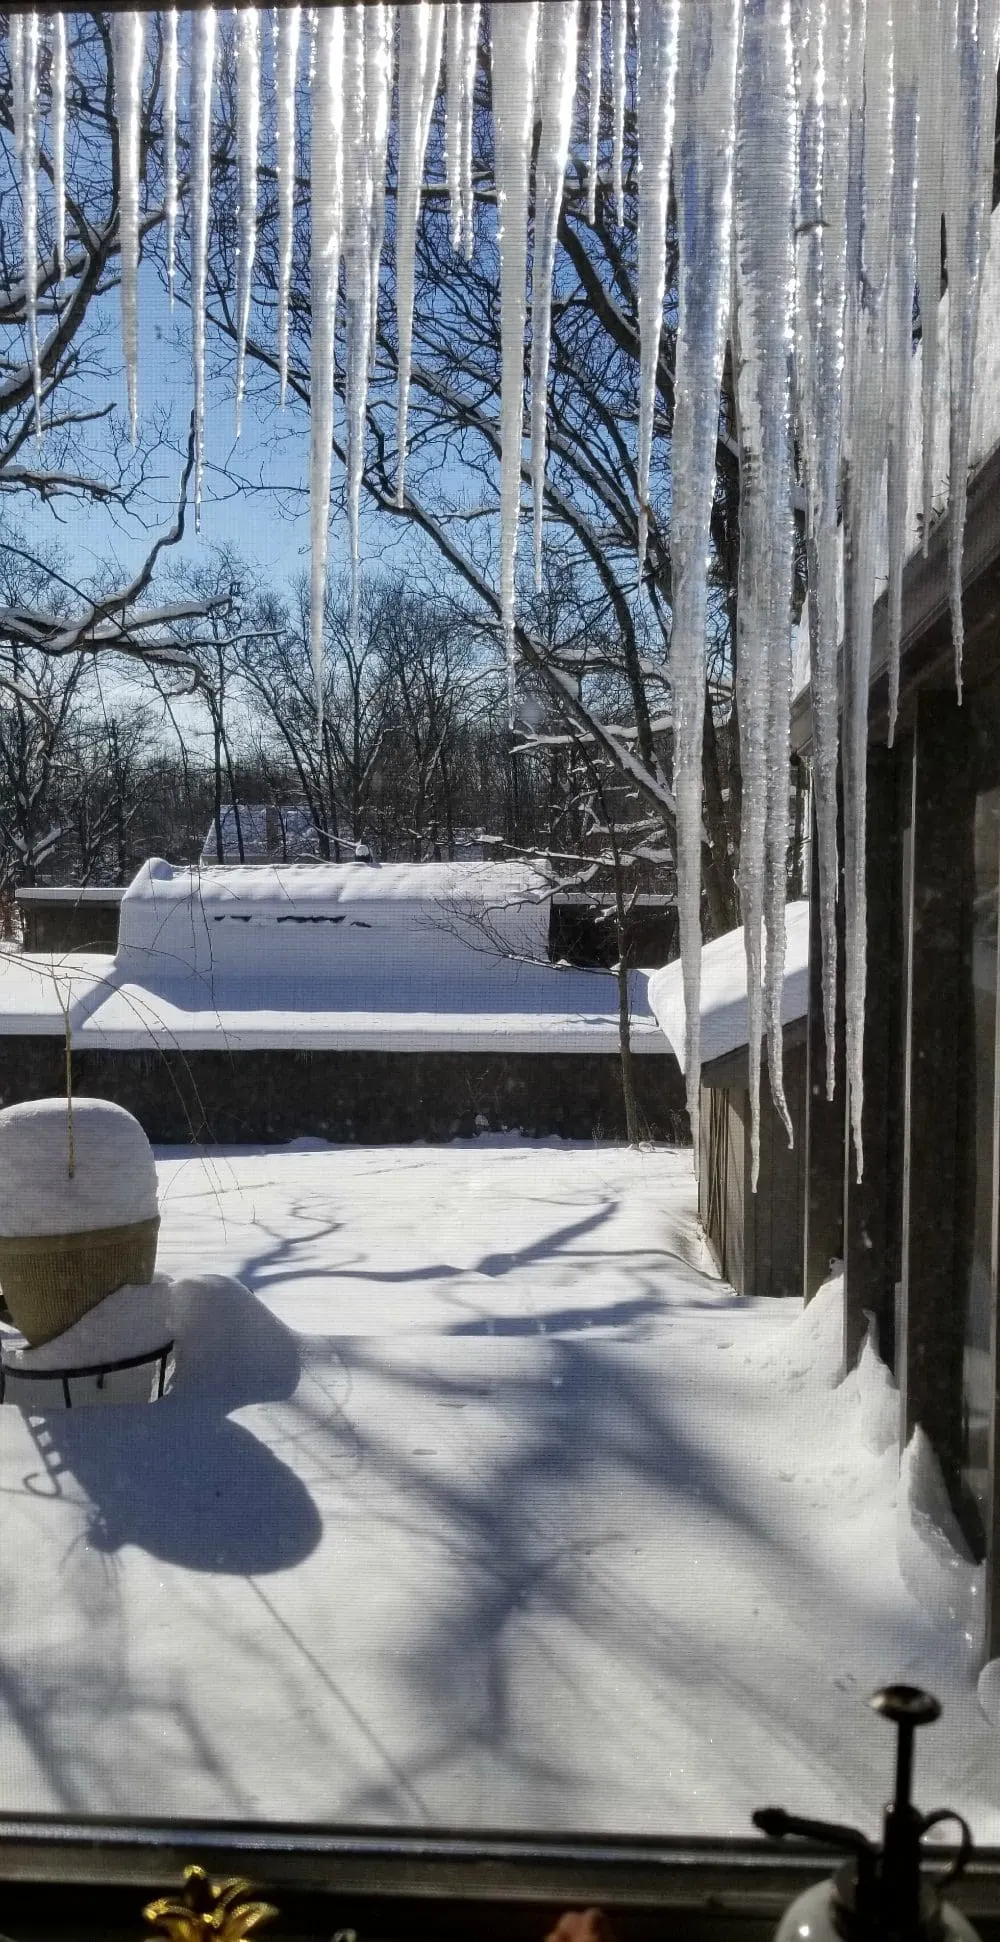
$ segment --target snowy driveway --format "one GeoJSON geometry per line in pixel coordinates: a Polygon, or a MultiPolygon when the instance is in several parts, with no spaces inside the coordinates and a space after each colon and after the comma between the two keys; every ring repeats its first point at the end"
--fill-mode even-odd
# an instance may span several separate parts
{"type": "Polygon", "coordinates": [[[861,1702],[875,1684],[900,1676],[931,1684],[947,1713],[920,1745],[917,1798],[961,1807],[982,1839],[998,1840],[998,1738],[981,1717],[960,1640],[935,1629],[906,1593],[895,1565],[894,1457],[867,1454],[855,1382],[833,1387],[835,1306],[740,1302],[712,1273],[697,1240],[689,1156],[667,1150],[478,1143],[454,1147],[161,1153],[162,1267],[239,1275],[258,1299],[244,1311],[219,1309],[219,1350],[206,1394],[153,1409],[82,1410],[32,1425],[16,1408],[0,1409],[1,1808],[747,1834],[751,1807],[776,1799],[805,1811],[873,1821],[889,1775],[889,1734],[861,1702]]]}

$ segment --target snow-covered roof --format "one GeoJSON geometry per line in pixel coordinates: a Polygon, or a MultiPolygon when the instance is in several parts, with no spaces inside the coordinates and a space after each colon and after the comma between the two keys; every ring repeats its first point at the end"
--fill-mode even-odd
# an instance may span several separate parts
{"type": "MultiPolygon", "coordinates": [[[[556,967],[547,961],[549,900],[541,873],[516,864],[310,865],[222,867],[203,873],[155,861],[145,866],[123,899],[119,948],[115,957],[11,954],[0,959],[0,1034],[62,1034],[68,1014],[73,1043],[80,1048],[295,1049],[617,1052],[617,985],[611,973],[556,967]]],[[[646,1000],[644,976],[631,977],[634,1049],[656,1054],[665,1050],[646,1000]]]]}
{"type": "MultiPolygon", "coordinates": [[[[704,1064],[740,1049],[748,1042],[746,995],[747,981],[743,927],[738,928],[703,947],[701,977],[701,1053],[704,1064]]],[[[783,1023],[788,1024],[806,1015],[808,995],[809,905],[805,900],[786,906],[787,943],[782,1008],[783,1023]]],[[[676,961],[648,976],[649,1007],[682,1066],[684,1061],[686,1020],[680,961],[676,961]]]]}
{"type": "Polygon", "coordinates": [[[218,867],[209,871],[175,867],[154,858],[141,868],[122,901],[117,962],[135,974],[162,978],[194,971],[211,980],[221,975],[257,982],[267,976],[318,978],[327,986],[342,979],[378,981],[392,964],[411,987],[428,976],[439,977],[446,963],[456,958],[468,974],[470,951],[493,956],[499,950],[544,964],[547,958],[550,898],[548,881],[537,871],[515,863],[314,864],[218,867]]]}

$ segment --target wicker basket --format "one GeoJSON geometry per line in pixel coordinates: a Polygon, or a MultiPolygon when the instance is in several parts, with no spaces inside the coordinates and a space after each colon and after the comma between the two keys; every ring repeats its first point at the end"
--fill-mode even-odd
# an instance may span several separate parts
{"type": "Polygon", "coordinates": [[[18,1238],[0,1236],[0,1288],[13,1322],[33,1348],[60,1335],[117,1288],[127,1284],[142,1285],[152,1281],[155,1269],[159,1216],[129,1225],[64,1234],[18,1238]]]}

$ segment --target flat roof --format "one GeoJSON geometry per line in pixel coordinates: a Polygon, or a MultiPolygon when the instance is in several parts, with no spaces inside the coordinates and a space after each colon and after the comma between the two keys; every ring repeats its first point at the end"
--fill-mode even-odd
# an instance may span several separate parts
{"type": "MultiPolygon", "coordinates": [[[[22,953],[0,954],[0,1036],[63,1036],[67,1023],[76,1050],[338,1050],[404,1052],[618,1054],[617,982],[610,972],[482,959],[471,976],[408,981],[395,977],[374,984],[350,979],[204,977],[198,973],[140,981],[131,965],[108,954],[22,953]]],[[[668,1047],[649,1008],[644,973],[630,974],[633,1052],[668,1056],[668,1047]]]]}
{"type": "Polygon", "coordinates": [[[14,892],[17,904],[52,904],[73,907],[79,904],[120,904],[125,892],[124,886],[39,886],[19,888],[14,892]]]}

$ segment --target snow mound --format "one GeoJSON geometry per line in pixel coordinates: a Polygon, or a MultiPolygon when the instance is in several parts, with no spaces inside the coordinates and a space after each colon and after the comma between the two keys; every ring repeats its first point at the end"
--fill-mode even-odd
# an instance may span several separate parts
{"type": "Polygon", "coordinates": [[[918,1425],[906,1447],[900,1467],[896,1525],[898,1566],[906,1588],[937,1624],[960,1629],[971,1645],[978,1637],[982,1607],[983,1571],[972,1559],[952,1509],[938,1460],[924,1431],[918,1425]]]}
{"type": "Polygon", "coordinates": [[[874,1337],[874,1330],[871,1325],[855,1373],[855,1378],[860,1404],[860,1434],[864,1446],[871,1454],[879,1456],[897,1445],[900,1431],[900,1396],[889,1370],[878,1354],[874,1337]]]}
{"type": "Polygon", "coordinates": [[[985,1665],[980,1673],[977,1685],[977,1694],[982,1713],[992,1725],[1000,1727],[1000,1658],[994,1658],[985,1665]]]}
{"type": "MultiPolygon", "coordinates": [[[[148,1286],[121,1286],[55,1339],[32,1349],[14,1329],[0,1331],[6,1367],[23,1375],[94,1367],[156,1350],[174,1341],[171,1395],[186,1401],[196,1397],[211,1400],[225,1410],[252,1402],[283,1399],[292,1394],[299,1377],[300,1357],[295,1336],[240,1281],[223,1274],[203,1273],[177,1278],[159,1275],[148,1286]]],[[[110,1382],[108,1387],[74,1395],[74,1402],[135,1401],[135,1394],[122,1395],[110,1382]]],[[[20,1384],[9,1392],[9,1401],[36,1402],[20,1384]]],[[[39,1390],[40,1407],[56,1406],[52,1392],[39,1390]]]]}
{"type": "Polygon", "coordinates": [[[844,1274],[838,1273],[823,1284],[788,1329],[783,1340],[783,1375],[792,1378],[810,1376],[822,1387],[835,1388],[844,1376],[843,1332],[844,1328],[844,1274]]]}
{"type": "Polygon", "coordinates": [[[74,1173],[68,1171],[69,1146],[67,1101],[58,1097],[20,1103],[0,1111],[0,1234],[27,1238],[115,1227],[151,1219],[157,1215],[157,1178],[152,1150],[139,1122],[123,1108],[101,1099],[80,1098],[73,1101],[72,1118],[74,1173]]]}
{"type": "Polygon", "coordinates": [[[7,1366],[27,1372],[91,1366],[145,1353],[161,1346],[174,1335],[177,1311],[175,1290],[185,1285],[158,1274],[149,1285],[127,1284],[115,1290],[60,1335],[36,1347],[21,1346],[21,1338],[12,1333],[3,1337],[4,1359],[7,1366]]]}

